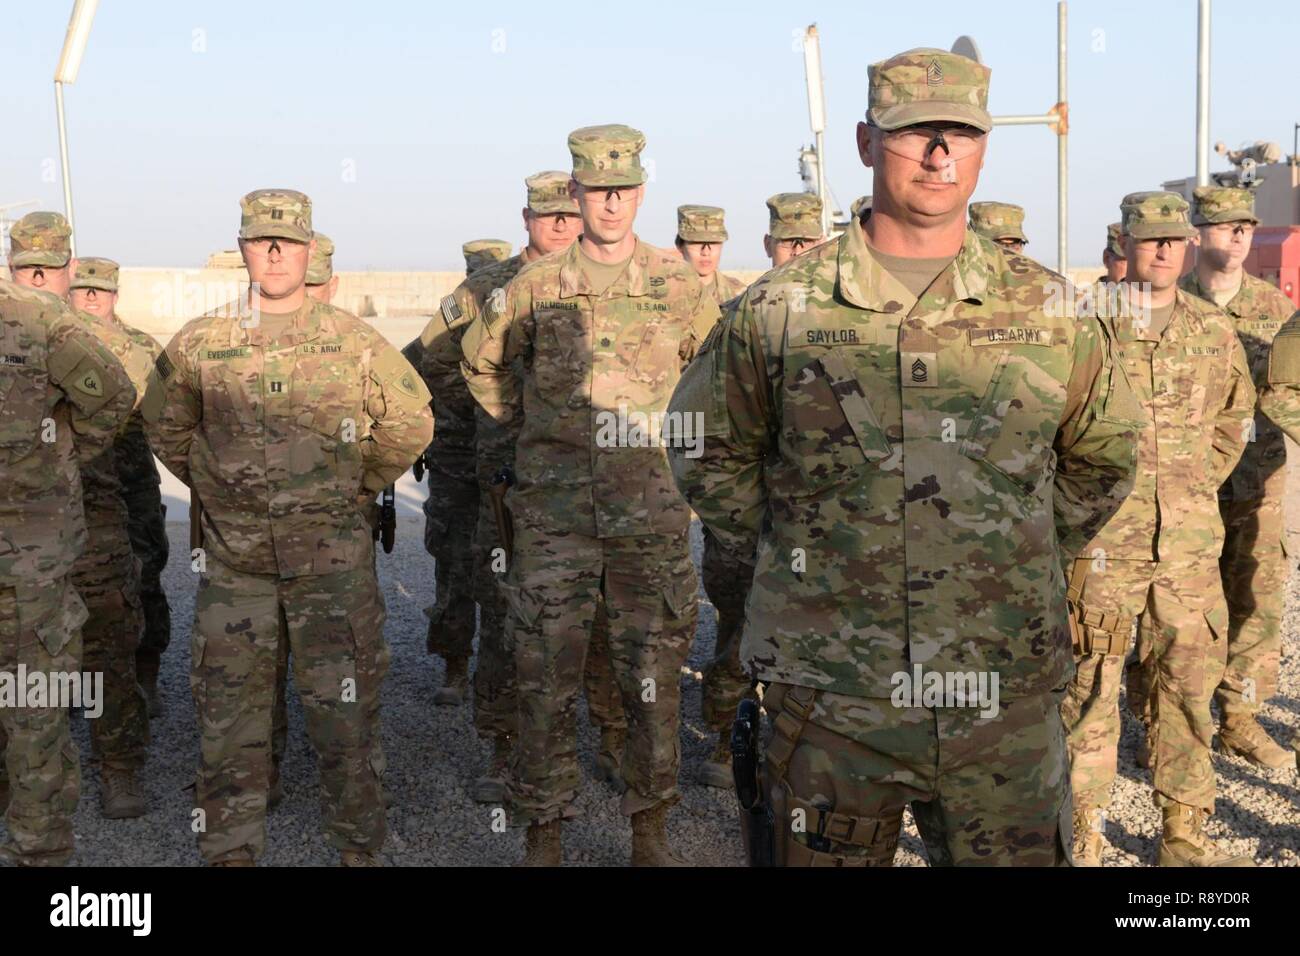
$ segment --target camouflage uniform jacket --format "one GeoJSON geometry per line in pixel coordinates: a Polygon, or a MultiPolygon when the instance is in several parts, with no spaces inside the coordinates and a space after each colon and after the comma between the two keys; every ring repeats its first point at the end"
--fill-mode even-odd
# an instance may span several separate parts
{"type": "Polygon", "coordinates": [[[727,276],[719,271],[715,271],[713,278],[705,287],[716,303],[721,306],[731,300],[740,296],[746,289],[745,283],[738,279],[727,276]]]}
{"type": "MultiPolygon", "coordinates": [[[[151,485],[156,486],[160,484],[160,477],[144,426],[142,414],[138,411],[131,416],[123,432],[114,444],[114,453],[117,475],[126,490],[151,485]]],[[[148,355],[151,365],[162,351],[161,347],[153,337],[122,322],[121,327],[143,353],[148,355]]]]}
{"type": "Polygon", "coordinates": [[[371,561],[370,529],[358,498],[372,497],[402,474],[428,444],[432,430],[428,393],[410,363],[373,328],[342,310],[309,299],[290,318],[290,327],[273,340],[231,308],[220,309],[190,322],[176,334],[156,363],[143,409],[151,443],[163,464],[196,492],[202,505],[205,546],[218,561],[242,572],[286,577],[347,571],[371,561]]]}
{"type": "Polygon", "coordinates": [[[1040,693],[1064,684],[1072,670],[1060,552],[1079,547],[1116,511],[1132,484],[1139,410],[1098,323],[1074,320],[1073,291],[1063,278],[968,231],[957,257],[917,300],[874,260],[860,226],[768,273],[749,288],[684,376],[670,409],[706,414],[704,453],[695,460],[671,450],[677,483],[702,519],[734,555],[758,550],[742,652],[761,678],[863,697],[890,697],[894,676],[916,665],[937,672],[998,672],[1003,698],[1040,693]]]}
{"type": "Polygon", "coordinates": [[[1107,558],[1152,561],[1218,557],[1224,543],[1216,492],[1238,461],[1247,442],[1256,397],[1244,351],[1229,321],[1217,307],[1180,291],[1167,327],[1158,338],[1146,323],[1136,322],[1126,307],[1114,308],[1116,300],[1099,292],[1092,311],[1116,339],[1125,370],[1149,423],[1139,435],[1138,467],[1133,490],[1112,520],[1085,546],[1083,557],[1102,552],[1107,558]],[[1120,310],[1126,317],[1107,315],[1120,310]]]}
{"type": "Polygon", "coordinates": [[[1300,443],[1300,312],[1296,312],[1278,331],[1269,350],[1266,383],[1259,391],[1258,408],[1291,439],[1300,443]]]}
{"type": "Polygon", "coordinates": [[[599,296],[581,266],[579,244],[526,265],[506,287],[499,309],[493,302],[463,335],[464,372],[473,396],[493,418],[507,428],[522,417],[516,449],[516,484],[509,497],[511,509],[536,525],[598,537],[675,533],[689,525],[689,510],[673,485],[665,450],[658,438],[636,436],[636,423],[644,422],[653,436],[684,365],[691,360],[720,313],[694,273],[676,254],[637,241],[626,270],[599,296]]]}
{"type": "Polygon", "coordinates": [[[0,280],[0,579],[6,588],[20,582],[32,585],[66,576],[87,542],[79,468],[105,451],[136,403],[137,391],[120,363],[77,314],[58,298],[0,280]]]}
{"type": "MultiPolygon", "coordinates": [[[[1262,392],[1266,383],[1270,345],[1279,329],[1296,310],[1292,303],[1278,288],[1263,280],[1243,273],[1241,288],[1225,306],[1219,307],[1230,319],[1244,348],[1257,392],[1262,392]]],[[[1219,497],[1242,501],[1262,499],[1274,489],[1265,490],[1271,479],[1277,494],[1284,493],[1286,450],[1283,434],[1257,407],[1255,418],[1255,434],[1230,477],[1219,489],[1219,497]]],[[[1194,269],[1180,281],[1180,287],[1191,295],[1212,302],[1211,296],[1203,290],[1194,269]]]]}
{"type": "Polygon", "coordinates": [[[441,303],[439,311],[425,328],[420,339],[423,349],[420,371],[435,400],[435,447],[439,443],[445,417],[451,417],[455,435],[468,437],[471,455],[477,459],[480,484],[484,484],[499,467],[513,463],[513,444],[518,431],[500,427],[479,407],[470,394],[461,368],[463,336],[470,325],[483,311],[491,295],[504,295],[504,288],[526,264],[541,256],[530,256],[527,249],[522,253],[479,270],[468,277],[441,303]]]}

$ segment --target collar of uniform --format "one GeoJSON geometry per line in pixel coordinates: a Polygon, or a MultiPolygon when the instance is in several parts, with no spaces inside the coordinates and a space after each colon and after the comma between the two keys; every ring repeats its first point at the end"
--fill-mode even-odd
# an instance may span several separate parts
{"type": "MultiPolygon", "coordinates": [[[[617,290],[619,295],[640,296],[648,294],[648,267],[653,250],[637,237],[634,248],[626,269],[605,291],[617,290]]],[[[579,249],[580,238],[571,244],[565,252],[560,267],[560,298],[567,298],[577,295],[596,295],[581,264],[579,249]]]]}
{"type": "MultiPolygon", "coordinates": [[[[837,262],[838,278],[841,294],[852,304],[877,312],[896,312],[904,302],[915,302],[916,298],[891,274],[885,269],[873,255],[860,223],[853,223],[840,238],[837,262]]],[[[986,291],[991,267],[975,233],[967,228],[962,246],[952,264],[936,279],[936,283],[951,284],[954,299],[966,299],[981,302],[986,291]]]]}
{"type": "Polygon", "coordinates": [[[1179,284],[1180,290],[1209,303],[1236,318],[1242,317],[1246,311],[1241,307],[1244,301],[1243,294],[1247,288],[1248,274],[1243,272],[1241,282],[1236,293],[1224,306],[1217,306],[1207,289],[1206,291],[1200,282],[1198,272],[1193,267],[1179,284]]]}
{"type": "MultiPolygon", "coordinates": [[[[292,314],[292,331],[287,331],[280,337],[296,343],[308,341],[320,337],[320,321],[312,316],[318,303],[308,295],[300,307],[292,314]]],[[[239,320],[232,324],[232,345],[244,345],[265,346],[271,341],[263,333],[261,325],[245,325],[252,314],[245,299],[241,304],[239,320]]]]}

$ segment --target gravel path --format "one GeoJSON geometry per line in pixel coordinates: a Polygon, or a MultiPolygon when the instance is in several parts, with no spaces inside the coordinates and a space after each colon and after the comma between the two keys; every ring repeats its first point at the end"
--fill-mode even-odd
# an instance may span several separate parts
{"type": "MultiPolygon", "coordinates": [[[[423,607],[432,602],[432,561],[422,549],[422,522],[408,513],[401,517],[394,554],[379,556],[379,571],[389,611],[386,633],[394,658],[384,693],[384,739],[389,765],[386,783],[393,796],[385,858],[390,865],[504,865],[522,857],[522,831],[495,832],[491,808],[473,803],[467,789],[488,756],[472,728],[470,707],[434,708],[430,697],[441,681],[441,665],[425,653],[423,607]]],[[[190,825],[190,786],[197,758],[197,737],[188,688],[189,632],[195,583],[186,559],[187,525],[169,523],[173,557],[163,579],[173,606],[174,640],[164,659],[161,681],[167,712],[152,723],[154,739],[144,781],[153,809],[144,819],[109,822],[98,817],[99,785],[95,772],[84,764],[83,798],[76,817],[79,863],[86,865],[197,865],[199,859],[190,825]]],[[[682,799],[669,818],[670,837],[680,853],[697,865],[730,866],[743,864],[732,794],[693,785],[696,769],[711,747],[699,719],[699,668],[712,649],[714,624],[711,606],[703,602],[697,643],[683,677],[682,799]]],[[[1295,772],[1263,772],[1238,759],[1215,756],[1221,795],[1211,831],[1232,851],[1251,854],[1262,865],[1300,865],[1300,800],[1295,772]]],[[[284,771],[288,799],[269,819],[266,865],[332,865],[337,859],[320,834],[316,772],[295,695],[290,708],[290,740],[284,771]]],[[[565,826],[566,862],[578,865],[623,865],[630,855],[630,831],[612,791],[592,778],[596,735],[585,721],[585,707],[580,716],[580,761],[587,780],[577,803],[583,815],[565,826]]],[[[1161,825],[1151,800],[1150,774],[1135,765],[1136,726],[1126,715],[1105,862],[1115,867],[1153,864],[1161,825]]],[[[1294,574],[1288,589],[1281,691],[1263,711],[1263,724],[1285,743],[1300,729],[1300,582],[1294,574]]],[[[922,846],[909,816],[900,844],[897,865],[925,865],[922,846]]],[[[83,754],[90,752],[84,720],[73,721],[83,754]]],[[[693,540],[698,559],[698,527],[693,540]]]]}

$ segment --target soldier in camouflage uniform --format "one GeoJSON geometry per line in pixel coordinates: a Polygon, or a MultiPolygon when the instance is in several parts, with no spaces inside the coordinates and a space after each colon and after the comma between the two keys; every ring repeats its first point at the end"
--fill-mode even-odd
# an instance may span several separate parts
{"type": "Polygon", "coordinates": [[[773,267],[779,266],[825,240],[822,222],[823,206],[819,197],[809,193],[781,193],[770,196],[766,202],[769,212],[769,229],[763,240],[765,253],[770,257],[773,267]]]}
{"type": "Polygon", "coordinates": [[[372,536],[363,508],[410,465],[432,437],[429,397],[414,369],[375,330],[348,313],[306,297],[305,282],[312,237],[310,200],[291,190],[258,190],[243,198],[239,245],[257,294],[192,321],[175,336],[157,362],[143,407],[150,438],[163,463],[187,485],[200,506],[203,542],[191,651],[191,683],[199,719],[201,758],[196,790],[200,853],[209,864],[251,865],[264,849],[276,669],[280,643],[287,639],[309,736],[318,757],[324,826],[344,865],[376,865],[386,829],[381,791],[382,751],[379,746],[378,696],[389,658],[382,631],[385,611],[375,576],[372,536]]]}
{"type": "Polygon", "coordinates": [[[966,202],[976,185],[992,120],[986,109],[989,69],[963,56],[919,48],[870,67],[870,109],[857,134],[861,158],[874,172],[872,217],[759,279],[727,315],[678,384],[670,411],[705,415],[703,456],[670,451],[676,484],[731,553],[757,553],[741,655],[766,685],[763,705],[774,720],[761,782],[776,822],[776,863],[783,865],[890,865],[905,808],[909,803],[933,864],[1063,865],[1068,859],[1070,807],[1065,742],[1057,704],[1072,670],[1059,549],[1069,553],[1101,527],[1132,486],[1135,402],[1095,320],[1075,320],[1068,282],[966,229],[966,202]]]}
{"type": "Polygon", "coordinates": [[[338,277],[334,275],[332,268],[332,256],[335,250],[334,242],[322,232],[315,232],[314,237],[316,245],[310,257],[306,278],[307,296],[326,305],[331,303],[337,291],[338,277]]]}
{"type": "Polygon", "coordinates": [[[1097,281],[1102,282],[1117,283],[1123,281],[1126,275],[1127,261],[1121,222],[1108,224],[1107,231],[1107,243],[1103,253],[1103,261],[1106,271],[1097,281]]]}
{"type": "MultiPolygon", "coordinates": [[[[92,754],[100,764],[102,816],[113,819],[139,817],[147,811],[147,802],[135,776],[145,762],[149,737],[147,703],[136,676],[135,657],[145,623],[139,599],[140,564],[133,552],[124,484],[117,463],[130,456],[139,439],[137,416],[106,452],[81,467],[83,513],[88,535],[86,546],[73,565],[71,579],[88,611],[88,618],[82,630],[83,669],[104,676],[104,704],[102,713],[90,723],[92,754]]],[[[62,267],[43,266],[46,290],[86,303],[86,294],[71,292],[75,280],[107,273],[107,260],[87,260],[85,267],[70,259],[70,226],[59,213],[37,212],[24,217],[11,229],[12,252],[21,262],[25,252],[62,256],[62,267]]],[[[110,313],[100,308],[108,300],[93,303],[94,310],[75,313],[113,353],[130,377],[138,394],[142,395],[153,353],[110,313]]],[[[19,286],[37,278],[32,270],[18,269],[14,275],[19,286]]]]}
{"type": "Polygon", "coordinates": [[[853,201],[850,207],[850,215],[852,219],[861,222],[865,222],[871,216],[872,199],[872,195],[864,195],[853,201]]]}
{"type": "Polygon", "coordinates": [[[462,252],[465,260],[467,277],[482,269],[505,261],[511,257],[513,249],[511,242],[497,239],[477,239],[462,244],[462,252]]]}
{"type": "MultiPolygon", "coordinates": [[[[1281,654],[1281,612],[1290,571],[1284,550],[1284,500],[1286,481],[1286,449],[1282,432],[1257,410],[1252,438],[1234,472],[1218,491],[1225,536],[1220,566],[1229,612],[1226,670],[1215,695],[1221,711],[1220,748],[1263,766],[1278,770],[1295,766],[1294,753],[1277,746],[1255,719],[1260,705],[1276,693],[1281,654]]],[[[1216,304],[1230,318],[1245,349],[1257,390],[1266,385],[1269,346],[1278,330],[1296,310],[1291,301],[1272,284],[1245,273],[1243,263],[1250,250],[1254,229],[1258,225],[1252,193],[1248,189],[1210,186],[1195,189],[1192,222],[1201,232],[1196,265],[1179,283],[1183,291],[1216,304]]]]}
{"type": "Polygon", "coordinates": [[[1085,545],[1071,565],[1068,584],[1078,668],[1061,711],[1068,729],[1074,802],[1074,854],[1079,865],[1101,865],[1105,814],[1115,773],[1120,726],[1118,704],[1122,669],[1135,619],[1141,614],[1142,652],[1148,657],[1154,797],[1164,819],[1160,865],[1250,865],[1248,860],[1222,854],[1203,831],[1204,819],[1214,810],[1215,784],[1211,755],[1211,697],[1223,672],[1229,621],[1217,564],[1225,535],[1215,494],[1243,453],[1256,398],[1246,357],[1229,320],[1217,308],[1176,288],[1191,228],[1185,199],[1167,191],[1127,195],[1122,206],[1128,267],[1126,284],[1095,286],[1090,308],[1119,346],[1125,371],[1145,410],[1135,488],[1117,515],[1085,545]]]}
{"type": "Polygon", "coordinates": [[[994,241],[1016,254],[1021,254],[1028,243],[1023,227],[1025,213],[1023,208],[1013,204],[997,202],[977,202],[969,206],[970,228],[978,234],[994,241]]]}
{"type": "MultiPolygon", "coordinates": [[[[701,708],[703,723],[717,734],[713,749],[700,767],[699,783],[724,789],[733,787],[730,747],[731,727],[740,701],[751,692],[752,682],[740,661],[740,640],[754,557],[748,554],[743,560],[724,551],[715,535],[705,526],[703,533],[702,575],[704,590],[715,610],[715,641],[713,658],[704,666],[701,690],[701,708]]],[[[744,293],[744,284],[717,271],[722,243],[728,239],[722,208],[689,205],[678,207],[677,248],[696,269],[697,275],[721,308],[744,293]],[[707,253],[701,269],[701,249],[707,253]]]]}
{"type": "Polygon", "coordinates": [[[697,585],[687,542],[689,511],[673,487],[657,426],[680,371],[718,318],[717,306],[677,255],[644,244],[631,230],[644,193],[643,133],[618,125],[582,128],[569,135],[574,191],[583,217],[583,238],[565,251],[525,266],[464,334],[465,374],[475,399],[501,424],[520,429],[515,459],[517,482],[507,498],[515,523],[514,552],[504,589],[512,612],[519,699],[519,723],[508,788],[517,816],[528,821],[527,863],[558,865],[562,858],[561,819],[571,814],[579,780],[573,715],[593,619],[602,599],[608,615],[609,647],[630,729],[621,763],[624,813],[632,817],[633,864],[679,864],[666,843],[667,809],[678,800],[680,671],[695,631],[697,585]]]}
{"type": "MultiPolygon", "coordinates": [[[[136,654],[136,676],[147,700],[149,717],[160,716],[162,707],[157,684],[161,656],[170,643],[171,613],[160,579],[170,551],[166,530],[166,510],[161,498],[159,473],[138,412],[114,445],[116,469],[128,515],[128,529],[132,552],[140,564],[139,597],[145,625],[136,654]]],[[[153,361],[162,349],[152,336],[126,325],[115,314],[119,268],[113,260],[80,258],[71,283],[71,301],[74,308],[93,315],[125,333],[153,361]]]]}
{"type": "MultiPolygon", "coordinates": [[[[501,427],[470,398],[461,369],[461,338],[492,296],[501,296],[506,285],[526,264],[569,247],[582,230],[576,202],[569,194],[569,173],[545,170],[525,179],[527,202],[521,213],[529,241],[520,254],[475,272],[442,301],[439,312],[426,327],[420,338],[424,358],[421,372],[434,395],[452,396],[473,406],[478,498],[472,553],[472,594],[479,607],[478,656],[473,682],[476,727],[480,736],[492,743],[493,753],[488,770],[473,783],[473,797],[480,802],[499,803],[503,798],[511,742],[516,732],[518,700],[507,608],[497,585],[508,564],[491,504],[490,489],[493,477],[503,468],[513,468],[516,428],[501,427]]],[[[611,752],[620,754],[626,723],[609,661],[603,607],[598,612],[585,674],[590,712],[611,752]]]]}
{"type": "MultiPolygon", "coordinates": [[[[88,543],[78,470],[104,455],[135,404],[137,391],[113,354],[57,295],[37,292],[0,279],[0,465],[0,670],[16,679],[20,668],[52,678],[81,671],[81,628],[88,614],[70,578],[74,562],[88,543]]],[[[78,801],[80,779],[77,749],[69,734],[68,701],[48,700],[22,707],[0,702],[0,813],[4,813],[8,839],[0,849],[0,859],[22,865],[58,865],[68,862],[74,850],[72,816],[78,801]]],[[[69,256],[59,243],[46,243],[47,235],[37,231],[30,244],[16,243],[9,260],[13,273],[30,287],[35,273],[42,273],[38,282],[66,291],[69,256]]]]}

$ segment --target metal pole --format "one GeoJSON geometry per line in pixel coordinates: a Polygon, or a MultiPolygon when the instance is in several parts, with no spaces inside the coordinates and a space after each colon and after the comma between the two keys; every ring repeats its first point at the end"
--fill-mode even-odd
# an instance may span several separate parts
{"type": "Polygon", "coordinates": [[[1056,128],[1058,135],[1058,271],[1062,276],[1067,275],[1068,263],[1068,117],[1066,112],[1067,96],[1067,3],[1061,0],[1058,4],[1058,101],[1059,121],[1056,128]]]}
{"type": "Polygon", "coordinates": [[[824,147],[824,132],[817,132],[814,137],[818,160],[817,166],[818,174],[818,194],[822,204],[822,235],[829,235],[832,218],[831,202],[829,198],[823,158],[825,154],[824,147]]]}
{"type": "Polygon", "coordinates": [[[1196,128],[1196,182],[1198,186],[1209,185],[1208,165],[1209,161],[1209,92],[1210,70],[1210,0],[1198,0],[1198,30],[1196,128]]]}
{"type": "Polygon", "coordinates": [[[63,84],[55,80],[55,89],[57,120],[58,124],[65,210],[65,214],[72,231],[70,246],[72,256],[76,257],[76,236],[70,178],[67,138],[63,94],[63,84]]]}

